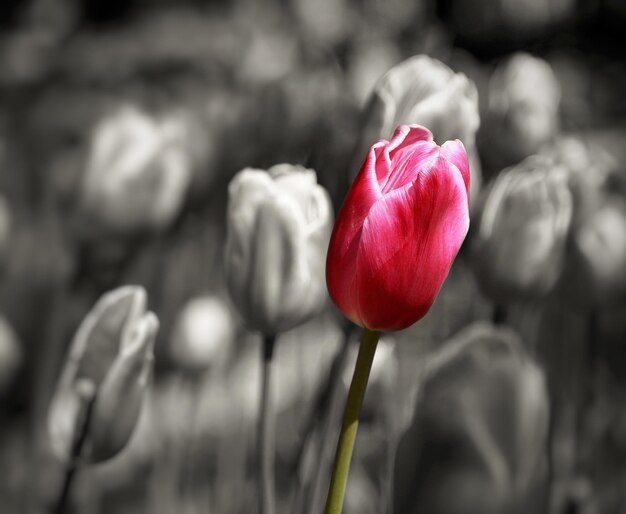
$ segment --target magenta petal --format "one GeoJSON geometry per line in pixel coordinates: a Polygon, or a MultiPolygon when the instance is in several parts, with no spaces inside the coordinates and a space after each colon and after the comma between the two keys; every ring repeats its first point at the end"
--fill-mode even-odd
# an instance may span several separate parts
{"type": "Polygon", "coordinates": [[[463,143],[459,139],[451,141],[448,141],[441,146],[441,154],[445,159],[451,163],[461,172],[468,196],[469,198],[470,178],[470,169],[468,157],[463,143]]]}
{"type": "Polygon", "coordinates": [[[431,161],[439,155],[439,149],[434,142],[419,141],[410,145],[397,149],[394,158],[394,170],[387,179],[385,183],[381,185],[381,193],[386,194],[396,189],[401,188],[414,181],[422,170],[427,169],[432,165],[431,161]]]}
{"type": "Polygon", "coordinates": [[[396,129],[392,138],[389,142],[387,149],[392,160],[394,157],[395,151],[400,148],[413,144],[419,141],[433,142],[433,134],[426,128],[419,125],[401,125],[396,129]]]}
{"type": "Polygon", "coordinates": [[[377,159],[384,159],[384,152],[380,151],[384,143],[380,143],[372,147],[341,208],[331,236],[327,258],[327,268],[326,275],[329,292],[334,301],[349,319],[356,323],[361,324],[355,308],[355,270],[356,255],[360,241],[362,225],[369,211],[381,195],[375,168],[377,159]]]}
{"type": "Polygon", "coordinates": [[[434,301],[467,232],[469,219],[466,187],[460,174],[444,160],[440,158],[436,167],[413,184],[396,190],[382,197],[371,210],[363,226],[356,265],[357,272],[359,316],[365,326],[371,329],[388,330],[399,330],[405,328],[424,316],[434,301]]]}
{"type": "Polygon", "coordinates": [[[380,185],[386,181],[391,172],[391,160],[387,151],[387,142],[383,140],[379,142],[372,147],[375,157],[373,161],[374,162],[376,177],[380,190],[380,185]]]}
{"type": "Polygon", "coordinates": [[[432,133],[426,128],[416,125],[403,125],[397,128],[392,139],[384,148],[385,160],[378,157],[376,165],[377,169],[377,176],[382,194],[384,194],[394,189],[402,187],[415,179],[421,168],[428,166],[428,162],[437,154],[438,147],[433,141],[432,133]]]}
{"type": "Polygon", "coordinates": [[[359,313],[357,298],[356,268],[354,264],[357,260],[361,236],[361,231],[344,246],[339,244],[342,232],[335,230],[332,235],[327,257],[326,276],[327,285],[330,296],[346,317],[358,325],[364,326],[359,313]]]}

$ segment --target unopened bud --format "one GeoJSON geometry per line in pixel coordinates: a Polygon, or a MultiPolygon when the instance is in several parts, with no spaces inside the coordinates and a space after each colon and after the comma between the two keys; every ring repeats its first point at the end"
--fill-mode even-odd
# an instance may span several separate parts
{"type": "Polygon", "coordinates": [[[61,460],[66,461],[78,458],[87,462],[99,462],[112,457],[124,447],[131,435],[138,418],[153,358],[153,344],[159,324],[154,314],[146,311],[146,292],[140,287],[126,285],[104,295],[82,322],[75,336],[52,402],[49,414],[49,427],[51,440],[54,451],[61,460]],[[85,442],[80,455],[74,455],[74,444],[80,430],[87,430],[85,442]],[[87,404],[89,408],[88,420],[82,419],[87,404]]]}

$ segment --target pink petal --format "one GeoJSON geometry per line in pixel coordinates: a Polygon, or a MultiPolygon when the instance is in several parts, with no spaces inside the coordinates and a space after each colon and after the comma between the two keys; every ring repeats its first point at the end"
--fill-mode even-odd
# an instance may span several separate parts
{"type": "Polygon", "coordinates": [[[381,193],[376,175],[376,161],[385,158],[381,149],[387,142],[381,142],[372,146],[341,208],[334,227],[330,242],[327,258],[327,269],[326,273],[328,289],[334,301],[351,320],[358,324],[353,307],[355,299],[353,294],[354,288],[356,253],[360,241],[362,225],[372,205],[381,197],[381,193]]]}
{"type": "Polygon", "coordinates": [[[405,146],[413,144],[419,141],[424,141],[433,142],[433,134],[426,128],[419,125],[400,125],[395,131],[393,136],[387,148],[390,156],[393,160],[395,151],[396,150],[405,146]]]}
{"type": "Polygon", "coordinates": [[[392,139],[384,148],[385,160],[379,159],[377,163],[377,175],[381,190],[383,194],[397,188],[401,187],[414,180],[420,168],[424,167],[436,155],[437,147],[433,140],[432,133],[425,128],[417,125],[403,125],[397,128],[392,139]]]}
{"type": "Polygon", "coordinates": [[[441,154],[445,159],[451,163],[461,172],[468,196],[469,198],[470,178],[470,169],[468,157],[463,143],[459,139],[451,141],[448,141],[441,146],[441,154]]]}
{"type": "Polygon", "coordinates": [[[385,183],[381,185],[382,194],[386,194],[395,189],[401,188],[414,181],[417,177],[420,171],[431,166],[431,161],[439,155],[439,149],[434,142],[419,141],[410,145],[399,148],[394,155],[393,164],[393,170],[389,175],[385,183]]]}
{"type": "Polygon", "coordinates": [[[371,210],[364,224],[357,256],[355,287],[359,320],[370,329],[399,330],[407,327],[425,315],[437,295],[469,227],[469,217],[466,187],[460,174],[444,159],[438,159],[431,171],[420,176],[417,181],[382,197],[371,210]]]}

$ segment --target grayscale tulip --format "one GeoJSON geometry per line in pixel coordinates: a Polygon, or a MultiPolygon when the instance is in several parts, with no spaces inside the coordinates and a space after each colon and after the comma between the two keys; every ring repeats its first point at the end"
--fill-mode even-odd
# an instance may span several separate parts
{"type": "Polygon", "coordinates": [[[100,462],[110,459],[122,450],[130,439],[138,420],[152,367],[154,342],[158,328],[158,320],[152,312],[146,311],[146,292],[139,286],[124,286],[105,294],[83,320],[72,342],[49,412],[49,431],[53,450],[62,461],[68,462],[75,458],[72,449],[78,436],[78,431],[84,430],[83,419],[87,410],[92,412],[86,425],[87,436],[79,458],[81,462],[90,463],[100,462]]]}
{"type": "Polygon", "coordinates": [[[572,238],[567,273],[563,276],[562,285],[568,300],[578,305],[593,307],[624,304],[626,300],[626,200],[616,195],[612,198],[608,198],[585,218],[577,228],[572,238]]]}
{"type": "Polygon", "coordinates": [[[626,182],[621,171],[619,155],[622,138],[619,132],[612,137],[613,144],[599,144],[601,138],[592,133],[585,139],[572,136],[562,138],[543,151],[553,155],[567,168],[574,202],[574,215],[570,233],[565,269],[558,284],[560,298],[568,304],[586,309],[618,305],[626,300],[626,182]]]}
{"type": "Polygon", "coordinates": [[[190,157],[186,148],[187,128],[178,118],[157,119],[133,106],[123,106],[97,124],[91,137],[86,166],[81,186],[81,211],[100,227],[108,231],[125,234],[145,230],[159,230],[167,227],[179,212],[192,177],[190,157]]]}
{"type": "Polygon", "coordinates": [[[491,78],[489,85],[487,114],[484,127],[487,135],[484,149],[493,167],[499,169],[516,163],[529,156],[538,152],[544,144],[554,139],[559,126],[559,108],[561,96],[561,87],[549,63],[540,58],[524,53],[517,53],[499,65],[491,78]]]}
{"type": "Polygon", "coordinates": [[[410,58],[395,66],[382,76],[375,87],[366,115],[363,146],[367,148],[381,138],[390,138],[399,125],[408,124],[418,124],[427,127],[433,134],[435,141],[440,144],[452,139],[460,139],[467,148],[473,146],[480,121],[478,110],[478,97],[475,85],[464,74],[456,73],[440,61],[424,55],[419,55],[410,58]]]}
{"type": "Polygon", "coordinates": [[[492,299],[501,302],[541,297],[551,291],[561,274],[566,247],[566,241],[573,214],[573,203],[566,170],[548,158],[538,156],[529,158],[517,166],[501,172],[487,192],[478,221],[478,226],[471,243],[473,265],[480,287],[492,299]]]}
{"type": "Polygon", "coordinates": [[[265,334],[276,334],[290,329],[308,320],[321,311],[327,300],[325,276],[325,259],[333,221],[330,199],[325,189],[317,184],[315,171],[298,166],[279,164],[266,171],[255,169],[244,169],[233,178],[229,186],[229,199],[227,217],[227,240],[225,254],[225,263],[227,283],[232,300],[249,327],[265,334]]]}

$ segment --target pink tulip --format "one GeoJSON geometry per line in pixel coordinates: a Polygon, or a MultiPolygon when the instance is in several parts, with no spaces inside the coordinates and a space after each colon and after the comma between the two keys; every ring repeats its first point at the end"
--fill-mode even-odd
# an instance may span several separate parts
{"type": "Polygon", "coordinates": [[[440,147],[434,142],[431,132],[419,125],[399,126],[391,141],[382,140],[373,145],[341,208],[331,239],[327,260],[327,283],[330,294],[336,304],[350,320],[371,330],[398,330],[408,327],[426,314],[436,297],[467,232],[469,225],[468,198],[470,171],[465,148],[459,140],[449,141],[440,147]]]}

